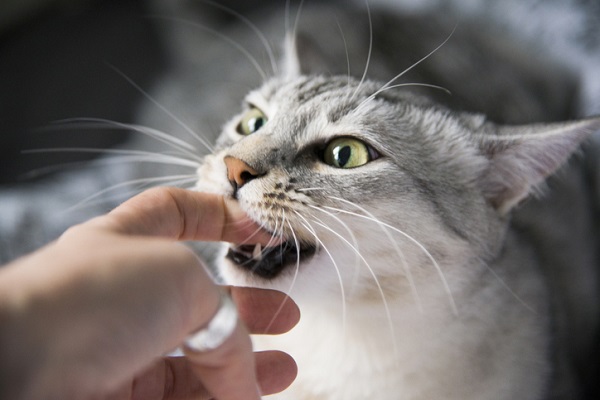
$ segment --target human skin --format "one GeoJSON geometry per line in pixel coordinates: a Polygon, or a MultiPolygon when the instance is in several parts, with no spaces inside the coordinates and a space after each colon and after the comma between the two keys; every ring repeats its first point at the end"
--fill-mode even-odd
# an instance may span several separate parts
{"type": "Polygon", "coordinates": [[[295,304],[279,292],[246,288],[219,288],[195,254],[178,242],[195,240],[266,244],[271,238],[237,208],[236,203],[225,201],[222,197],[170,188],[158,188],[138,195],[106,215],[71,228],[55,242],[0,269],[0,398],[23,399],[207,399],[215,396],[218,400],[260,399],[260,393],[267,394],[283,390],[296,376],[296,365],[287,354],[279,352],[253,353],[248,333],[282,333],[292,328],[299,319],[299,312],[295,304]],[[177,348],[190,333],[206,325],[218,308],[221,290],[228,290],[238,307],[240,320],[230,338],[217,349],[202,353],[185,350],[185,357],[168,357],[164,355],[177,348]]]}

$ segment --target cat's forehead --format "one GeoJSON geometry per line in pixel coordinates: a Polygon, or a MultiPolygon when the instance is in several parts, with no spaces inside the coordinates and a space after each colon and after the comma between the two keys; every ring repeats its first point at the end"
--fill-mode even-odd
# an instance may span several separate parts
{"type": "Polygon", "coordinates": [[[262,87],[248,94],[246,102],[264,112],[269,122],[262,132],[279,141],[292,141],[295,146],[309,145],[320,142],[325,142],[336,136],[350,136],[363,140],[386,153],[398,153],[398,146],[417,148],[420,141],[433,142],[441,142],[447,140],[464,142],[464,146],[471,147],[465,139],[464,125],[457,116],[422,95],[417,94],[403,87],[388,91],[384,83],[366,80],[362,81],[344,76],[331,77],[317,76],[301,76],[290,80],[274,79],[265,83],[262,87]]]}
{"type": "Polygon", "coordinates": [[[359,105],[365,94],[372,90],[371,83],[361,85],[356,81],[343,77],[303,76],[295,79],[286,81],[277,79],[267,82],[259,89],[250,93],[247,97],[248,102],[268,113],[274,114],[278,111],[300,111],[304,109],[312,109],[312,112],[326,115],[328,120],[335,122],[345,115],[349,114],[359,105]]]}
{"type": "MultiPolygon", "coordinates": [[[[374,114],[385,114],[386,102],[379,101],[373,102],[366,101],[370,95],[376,92],[381,86],[372,82],[361,82],[344,77],[303,76],[292,80],[273,80],[266,83],[260,88],[248,94],[245,100],[250,106],[259,108],[271,122],[275,132],[300,133],[309,140],[317,140],[320,136],[327,137],[332,135],[353,134],[360,134],[369,135],[367,127],[373,127],[374,114]],[[373,107],[377,103],[377,110],[373,107]]],[[[390,102],[387,106],[393,106],[390,102]]]]}

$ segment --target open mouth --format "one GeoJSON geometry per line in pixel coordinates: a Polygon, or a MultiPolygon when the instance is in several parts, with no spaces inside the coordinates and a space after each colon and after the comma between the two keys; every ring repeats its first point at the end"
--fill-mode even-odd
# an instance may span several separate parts
{"type": "Polygon", "coordinates": [[[272,247],[263,247],[259,244],[253,245],[233,245],[230,247],[226,257],[239,267],[248,271],[252,274],[257,275],[265,279],[272,279],[278,276],[286,267],[295,265],[298,261],[298,256],[301,262],[305,259],[314,255],[317,249],[315,245],[301,245],[299,249],[295,243],[287,241],[272,247]]]}

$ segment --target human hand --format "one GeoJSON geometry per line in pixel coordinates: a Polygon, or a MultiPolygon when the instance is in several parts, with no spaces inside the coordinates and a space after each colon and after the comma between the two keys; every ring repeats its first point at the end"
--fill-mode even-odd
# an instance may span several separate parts
{"type": "Polygon", "coordinates": [[[218,196],[164,188],[149,191],[137,196],[108,214],[70,229],[57,242],[0,270],[0,393],[2,398],[46,399],[181,399],[186,398],[205,399],[214,396],[220,400],[259,399],[258,384],[264,394],[283,390],[295,378],[296,368],[292,358],[281,352],[252,353],[248,332],[262,333],[270,325],[270,333],[281,333],[290,329],[300,317],[297,307],[279,292],[245,288],[230,288],[232,297],[237,304],[241,320],[231,337],[219,348],[205,353],[187,352],[185,357],[161,357],[182,343],[185,337],[208,322],[218,307],[220,291],[192,252],[174,241],[189,240],[221,240],[240,243],[249,238],[252,243],[267,243],[271,236],[262,231],[231,203],[218,196]]]}

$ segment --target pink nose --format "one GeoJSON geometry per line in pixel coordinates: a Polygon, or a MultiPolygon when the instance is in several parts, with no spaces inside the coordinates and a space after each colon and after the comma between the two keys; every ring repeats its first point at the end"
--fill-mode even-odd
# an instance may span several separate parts
{"type": "Polygon", "coordinates": [[[259,173],[243,161],[237,158],[230,156],[226,156],[224,159],[227,169],[228,179],[235,188],[240,188],[248,182],[253,179],[259,176],[259,173]]]}

